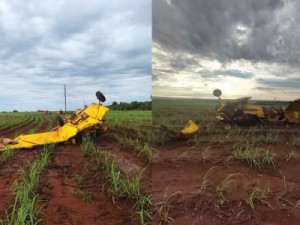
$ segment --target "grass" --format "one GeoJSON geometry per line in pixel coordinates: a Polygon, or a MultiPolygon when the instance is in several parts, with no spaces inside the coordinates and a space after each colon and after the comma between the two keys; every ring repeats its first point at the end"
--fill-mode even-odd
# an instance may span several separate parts
{"type": "Polygon", "coordinates": [[[95,146],[93,142],[90,138],[83,138],[81,146],[82,154],[91,157],[95,163],[96,166],[104,175],[111,188],[113,196],[113,201],[120,199],[124,199],[129,200],[135,203],[134,206],[135,213],[138,214],[141,222],[141,224],[150,224],[152,220],[152,211],[151,194],[145,196],[140,192],[141,179],[143,172],[142,171],[137,175],[133,178],[126,177],[124,178],[121,173],[117,168],[115,163],[108,153],[100,148],[95,146]]]}
{"type": "Polygon", "coordinates": [[[149,143],[143,143],[140,139],[136,139],[134,140],[128,137],[124,137],[120,135],[116,134],[115,133],[115,138],[117,141],[123,148],[128,149],[132,149],[138,153],[138,155],[142,155],[144,157],[151,163],[152,161],[152,151],[151,147],[149,143]]]}
{"type": "Polygon", "coordinates": [[[296,149],[291,149],[289,153],[287,154],[286,159],[288,161],[292,159],[296,159],[297,158],[297,154],[296,149]]]}
{"type": "Polygon", "coordinates": [[[249,194],[245,199],[246,204],[248,204],[254,212],[255,208],[255,202],[257,202],[257,201],[264,204],[271,205],[267,202],[268,198],[268,195],[270,191],[266,188],[255,187],[249,194]]]}
{"type": "Polygon", "coordinates": [[[165,193],[162,201],[157,203],[155,206],[156,208],[156,212],[159,218],[159,225],[164,224],[175,224],[175,220],[171,217],[170,212],[172,208],[176,208],[175,207],[173,203],[174,199],[177,199],[179,195],[180,196],[181,196],[181,192],[175,192],[170,195],[168,195],[165,193]]]}
{"type": "Polygon", "coordinates": [[[200,187],[197,193],[198,195],[203,196],[205,193],[209,185],[209,181],[207,177],[210,171],[211,172],[214,168],[215,170],[216,166],[212,167],[205,173],[205,174],[200,185],[200,187]]]}
{"type": "Polygon", "coordinates": [[[71,189],[70,192],[70,194],[76,197],[80,198],[84,201],[87,202],[91,202],[93,200],[94,196],[94,194],[90,192],[85,192],[80,189],[76,188],[75,189],[71,189]]]}
{"type": "Polygon", "coordinates": [[[12,150],[8,147],[10,146],[6,146],[4,152],[3,150],[0,154],[0,165],[1,165],[5,163],[15,154],[17,150],[12,150]]]}
{"type": "Polygon", "coordinates": [[[219,184],[221,185],[217,185],[216,190],[218,201],[220,205],[224,205],[226,198],[225,200],[225,196],[224,193],[229,189],[232,182],[234,182],[234,181],[233,177],[241,174],[230,174],[228,175],[224,178],[224,180],[219,184]]]}
{"type": "Polygon", "coordinates": [[[54,145],[46,145],[41,151],[39,157],[34,161],[25,169],[21,169],[21,177],[14,182],[13,187],[13,191],[15,198],[13,206],[8,210],[7,215],[7,219],[0,222],[3,224],[14,225],[16,224],[21,225],[34,224],[38,224],[42,221],[38,217],[41,208],[39,208],[38,203],[39,202],[38,197],[37,191],[40,179],[40,175],[49,164],[51,160],[51,155],[54,149],[54,145]]]}
{"type": "Polygon", "coordinates": [[[79,185],[83,184],[83,182],[84,182],[86,178],[82,175],[78,174],[73,174],[73,177],[76,183],[79,185]]]}
{"type": "Polygon", "coordinates": [[[244,145],[246,146],[241,146],[235,147],[235,157],[244,161],[249,165],[254,168],[258,168],[261,169],[264,164],[272,164],[274,168],[275,164],[275,154],[270,151],[269,149],[265,149],[261,148],[248,144],[244,145]]]}

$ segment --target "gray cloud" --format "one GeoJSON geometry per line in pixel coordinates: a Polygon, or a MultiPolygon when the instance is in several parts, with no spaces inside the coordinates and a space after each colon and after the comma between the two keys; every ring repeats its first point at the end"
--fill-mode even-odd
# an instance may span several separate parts
{"type": "Polygon", "coordinates": [[[186,51],[197,54],[224,62],[230,61],[236,59],[244,59],[258,61],[265,61],[291,63],[299,63],[300,43],[298,26],[300,19],[298,12],[300,8],[300,2],[292,0],[285,1],[275,0],[262,1],[256,0],[227,0],[229,1],[217,0],[208,1],[202,0],[190,0],[184,1],[176,0],[172,0],[169,6],[166,1],[154,0],[153,5],[153,39],[162,46],[172,52],[177,51],[186,51]]]}
{"type": "Polygon", "coordinates": [[[293,88],[297,90],[299,90],[300,84],[300,78],[295,78],[293,79],[261,79],[257,79],[257,83],[268,87],[281,88],[293,88]]]}
{"type": "Polygon", "coordinates": [[[82,106],[84,100],[88,103],[95,101],[94,92],[100,89],[107,95],[108,103],[115,101],[149,100],[151,93],[151,0],[141,1],[137,0],[123,1],[116,0],[108,1],[91,1],[87,2],[80,0],[42,1],[32,0],[26,3],[20,0],[8,1],[0,2],[0,78],[1,82],[0,105],[0,110],[9,110],[16,108],[26,110],[35,110],[41,108],[55,109],[63,107],[63,84],[67,84],[68,90],[68,105],[70,110],[82,106]]]}
{"type": "MultiPolygon", "coordinates": [[[[236,78],[241,78],[240,82],[245,84],[245,80],[250,80],[245,90],[248,94],[252,94],[251,90],[255,90],[254,95],[259,98],[263,97],[266,91],[272,91],[276,88],[288,88],[296,90],[299,86],[298,81],[294,78],[299,76],[300,66],[300,32],[298,28],[300,21],[300,2],[295,0],[268,0],[264,1],[256,0],[188,0],[184,1],[178,0],[153,0],[153,81],[154,94],[161,95],[161,86],[165,86],[171,79],[186,78],[184,83],[169,83],[170,90],[175,85],[185,87],[196,82],[201,87],[216,87],[215,83],[219,85],[230,85],[234,81],[237,88],[239,82],[236,78]]],[[[242,95],[234,92],[234,88],[230,88],[232,96],[242,95]]],[[[281,95],[285,99],[295,96],[281,95]]]]}

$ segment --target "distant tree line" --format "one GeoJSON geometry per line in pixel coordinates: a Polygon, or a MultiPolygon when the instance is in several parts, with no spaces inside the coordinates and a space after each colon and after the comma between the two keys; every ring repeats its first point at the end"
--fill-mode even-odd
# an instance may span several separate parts
{"type": "Polygon", "coordinates": [[[114,101],[112,104],[113,105],[108,106],[110,109],[115,110],[125,111],[130,110],[150,110],[152,109],[152,105],[151,101],[142,102],[134,101],[130,103],[122,102],[118,103],[114,101]]]}

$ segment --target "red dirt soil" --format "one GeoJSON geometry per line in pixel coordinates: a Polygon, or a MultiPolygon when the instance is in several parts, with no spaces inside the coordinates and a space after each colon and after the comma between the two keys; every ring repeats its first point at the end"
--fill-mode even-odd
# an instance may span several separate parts
{"type": "Polygon", "coordinates": [[[256,224],[273,225],[296,225],[300,224],[300,207],[293,207],[291,204],[300,203],[300,158],[292,159],[287,162],[285,157],[290,150],[289,137],[280,135],[282,138],[280,142],[274,145],[265,145],[261,147],[269,147],[277,156],[274,169],[271,165],[267,166],[260,170],[251,168],[245,163],[233,158],[233,149],[232,144],[213,145],[211,148],[211,153],[205,163],[201,157],[201,150],[193,148],[185,142],[171,142],[162,147],[158,147],[154,153],[154,161],[152,167],[153,201],[154,209],[154,219],[153,224],[157,225],[160,221],[158,211],[158,209],[164,201],[164,195],[169,196],[174,193],[174,195],[167,203],[172,205],[169,212],[169,216],[179,225],[188,224],[199,224],[203,225],[222,224],[247,224],[252,225],[256,224]],[[245,203],[245,197],[248,196],[255,186],[264,187],[270,187],[270,192],[267,201],[270,205],[255,201],[255,211],[253,212],[250,206],[245,203]],[[226,202],[222,205],[219,204],[216,192],[216,188],[224,179],[228,174],[235,174],[229,189],[224,192],[226,202]],[[200,188],[206,174],[209,182],[204,194],[200,194],[200,188]]]}
{"type": "MultiPolygon", "coordinates": [[[[14,195],[12,195],[12,185],[15,180],[19,178],[20,174],[20,169],[25,167],[37,157],[38,152],[38,148],[32,149],[34,150],[29,149],[21,150],[16,152],[14,156],[10,159],[4,165],[0,165],[0,200],[1,198],[0,205],[0,218],[5,218],[6,214],[5,215],[5,211],[10,207],[14,200],[14,195]]],[[[37,124],[34,124],[30,126],[26,126],[22,128],[22,132],[26,133],[37,124]]],[[[47,120],[44,120],[44,123],[39,132],[42,132],[48,125],[47,120]]],[[[17,130],[15,131],[11,131],[5,134],[9,135],[12,138],[17,130]]]]}
{"type": "Polygon", "coordinates": [[[101,224],[109,225],[138,224],[138,221],[133,222],[131,221],[132,211],[131,212],[132,205],[120,201],[113,204],[111,198],[102,193],[102,187],[105,182],[101,179],[101,175],[93,166],[89,158],[82,157],[79,146],[63,145],[55,149],[53,161],[51,167],[42,175],[40,189],[41,190],[40,199],[43,199],[45,205],[41,212],[41,217],[45,224],[101,224]],[[83,191],[93,193],[94,197],[91,202],[84,202],[81,198],[73,196],[70,192],[73,188],[78,188],[83,191]],[[77,184],[74,178],[74,174],[84,175],[85,179],[81,185],[77,184]]]}
{"type": "Polygon", "coordinates": [[[24,150],[16,153],[9,161],[5,163],[5,165],[0,166],[0,200],[1,198],[0,205],[0,218],[4,219],[6,215],[5,212],[14,200],[14,196],[12,194],[12,185],[15,180],[20,177],[20,168],[25,167],[28,163],[32,161],[36,158],[37,154],[36,150],[24,150]]]}

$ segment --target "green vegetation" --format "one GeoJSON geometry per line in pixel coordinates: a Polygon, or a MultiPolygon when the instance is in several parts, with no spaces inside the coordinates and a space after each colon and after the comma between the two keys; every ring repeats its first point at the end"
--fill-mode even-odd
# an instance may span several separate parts
{"type": "Polygon", "coordinates": [[[233,177],[239,174],[230,174],[228,175],[227,175],[221,183],[216,188],[216,190],[218,201],[220,205],[224,205],[226,199],[225,198],[224,192],[225,192],[229,189],[231,184],[234,180],[233,179],[233,177]]]}
{"type": "Polygon", "coordinates": [[[124,149],[131,150],[135,151],[138,155],[147,159],[149,163],[152,162],[152,152],[151,147],[153,136],[152,131],[152,127],[151,123],[152,119],[151,112],[149,111],[126,111],[122,112],[118,111],[110,111],[107,115],[105,125],[109,127],[113,134],[111,137],[119,143],[124,149]]]}
{"type": "Polygon", "coordinates": [[[152,112],[150,111],[114,111],[112,110],[108,112],[105,117],[106,119],[106,123],[110,124],[108,125],[115,124],[120,125],[124,123],[128,124],[134,122],[134,123],[145,124],[150,124],[152,121],[152,112]]]}
{"type": "Polygon", "coordinates": [[[9,149],[9,146],[6,146],[5,150],[0,153],[0,165],[4,164],[6,162],[15,154],[17,150],[13,150],[9,149]]]}
{"type": "Polygon", "coordinates": [[[117,103],[118,102],[113,102],[112,105],[108,106],[110,109],[115,110],[121,111],[136,110],[151,110],[151,103],[150,101],[144,102],[132,101],[134,102],[128,103],[123,102],[117,103]]]}
{"type": "Polygon", "coordinates": [[[255,187],[249,194],[245,199],[246,204],[250,205],[251,208],[254,212],[255,208],[254,205],[255,201],[257,201],[261,203],[269,205],[269,203],[267,201],[269,193],[269,190],[266,188],[255,187]]]}
{"type": "MultiPolygon", "coordinates": [[[[284,120],[279,123],[250,125],[224,124],[216,118],[216,108],[218,100],[197,99],[153,98],[153,138],[152,143],[157,152],[154,156],[155,162],[159,168],[164,168],[162,165],[165,161],[174,165],[180,160],[184,158],[177,170],[186,166],[191,169],[184,169],[187,179],[184,184],[189,184],[189,180],[196,176],[199,183],[195,185],[195,181],[190,181],[197,189],[191,197],[189,193],[183,197],[192,198],[193,205],[190,209],[196,209],[200,218],[211,213],[222,220],[240,223],[241,218],[252,217],[259,204],[267,205],[272,208],[271,203],[277,202],[277,193],[271,193],[270,186],[253,186],[255,181],[266,183],[268,177],[275,176],[285,170],[285,160],[297,163],[299,159],[298,152],[300,145],[299,125],[284,124],[284,120]],[[200,128],[196,134],[188,139],[178,141],[167,129],[179,131],[184,127],[188,120],[193,120],[200,128]],[[195,164],[200,166],[199,174],[195,171],[189,173],[195,164]],[[212,168],[218,168],[215,174],[207,177],[212,168]],[[234,178],[242,171],[245,176],[239,180],[234,178]],[[205,173],[201,172],[212,165],[216,165],[205,173]],[[178,156],[172,155],[172,147],[178,156]],[[171,159],[169,162],[166,154],[170,154],[171,159]],[[238,191],[238,197],[233,193],[238,191]],[[246,180],[252,176],[251,181],[246,180]]],[[[286,190],[290,182],[286,183],[284,179],[285,190],[283,187],[278,193],[284,193],[283,207],[295,215],[295,210],[299,213],[300,203],[295,196],[299,194],[291,186],[292,191],[286,190]]],[[[164,224],[169,224],[177,222],[171,217],[171,211],[174,206],[165,196],[155,209],[155,216],[164,224]]],[[[286,106],[281,102],[258,101],[253,104],[273,106],[286,106]]],[[[177,180],[176,175],[172,175],[165,185],[175,185],[173,179],[177,180]]],[[[277,191],[280,187],[270,178],[272,187],[276,186],[277,191]]],[[[191,203],[183,198],[180,202],[181,206],[186,202],[191,203]]],[[[285,174],[290,179],[294,179],[295,175],[285,174]]],[[[278,212],[278,206],[276,205],[275,211],[278,212]]],[[[184,176],[182,171],[180,178],[184,176]]],[[[171,166],[167,165],[170,171],[171,166]]],[[[260,209],[259,213],[265,210],[260,209]]]]}
{"type": "Polygon", "coordinates": [[[137,176],[133,178],[125,177],[118,171],[115,163],[108,153],[100,148],[101,147],[96,147],[90,138],[83,138],[81,148],[83,155],[91,157],[97,167],[104,175],[106,179],[110,185],[113,196],[113,201],[124,198],[131,201],[135,203],[134,208],[135,211],[139,216],[141,224],[150,224],[152,217],[152,213],[151,194],[143,195],[140,190],[141,176],[142,178],[143,170],[137,176]]]}
{"type": "Polygon", "coordinates": [[[73,177],[75,179],[76,183],[80,185],[85,181],[85,177],[82,175],[78,174],[74,174],[73,177]]]}
{"type": "Polygon", "coordinates": [[[147,158],[150,164],[152,161],[152,151],[151,147],[149,143],[144,143],[138,139],[132,139],[127,137],[127,138],[116,134],[115,137],[115,138],[124,149],[131,149],[135,150],[138,154],[138,155],[142,155],[147,158]]]}
{"type": "Polygon", "coordinates": [[[90,192],[85,192],[77,188],[70,190],[70,194],[76,197],[80,198],[84,201],[87,202],[91,202],[93,200],[94,196],[94,194],[90,192]]]}
{"type": "Polygon", "coordinates": [[[275,166],[274,162],[275,158],[275,154],[271,152],[267,149],[264,149],[247,144],[248,145],[237,147],[235,149],[235,157],[242,160],[246,161],[251,167],[257,168],[261,168],[263,164],[271,164],[274,166],[275,166]]]}
{"type": "Polygon", "coordinates": [[[39,224],[40,220],[37,215],[40,213],[40,209],[38,205],[38,187],[41,173],[42,173],[51,160],[51,156],[54,149],[54,145],[48,145],[43,147],[45,148],[39,152],[41,153],[38,158],[30,164],[28,166],[26,169],[21,169],[21,177],[15,181],[13,187],[13,191],[15,196],[15,200],[13,205],[11,209],[7,213],[7,220],[1,220],[0,223],[3,224],[13,225],[18,224],[18,225],[39,224]]]}

